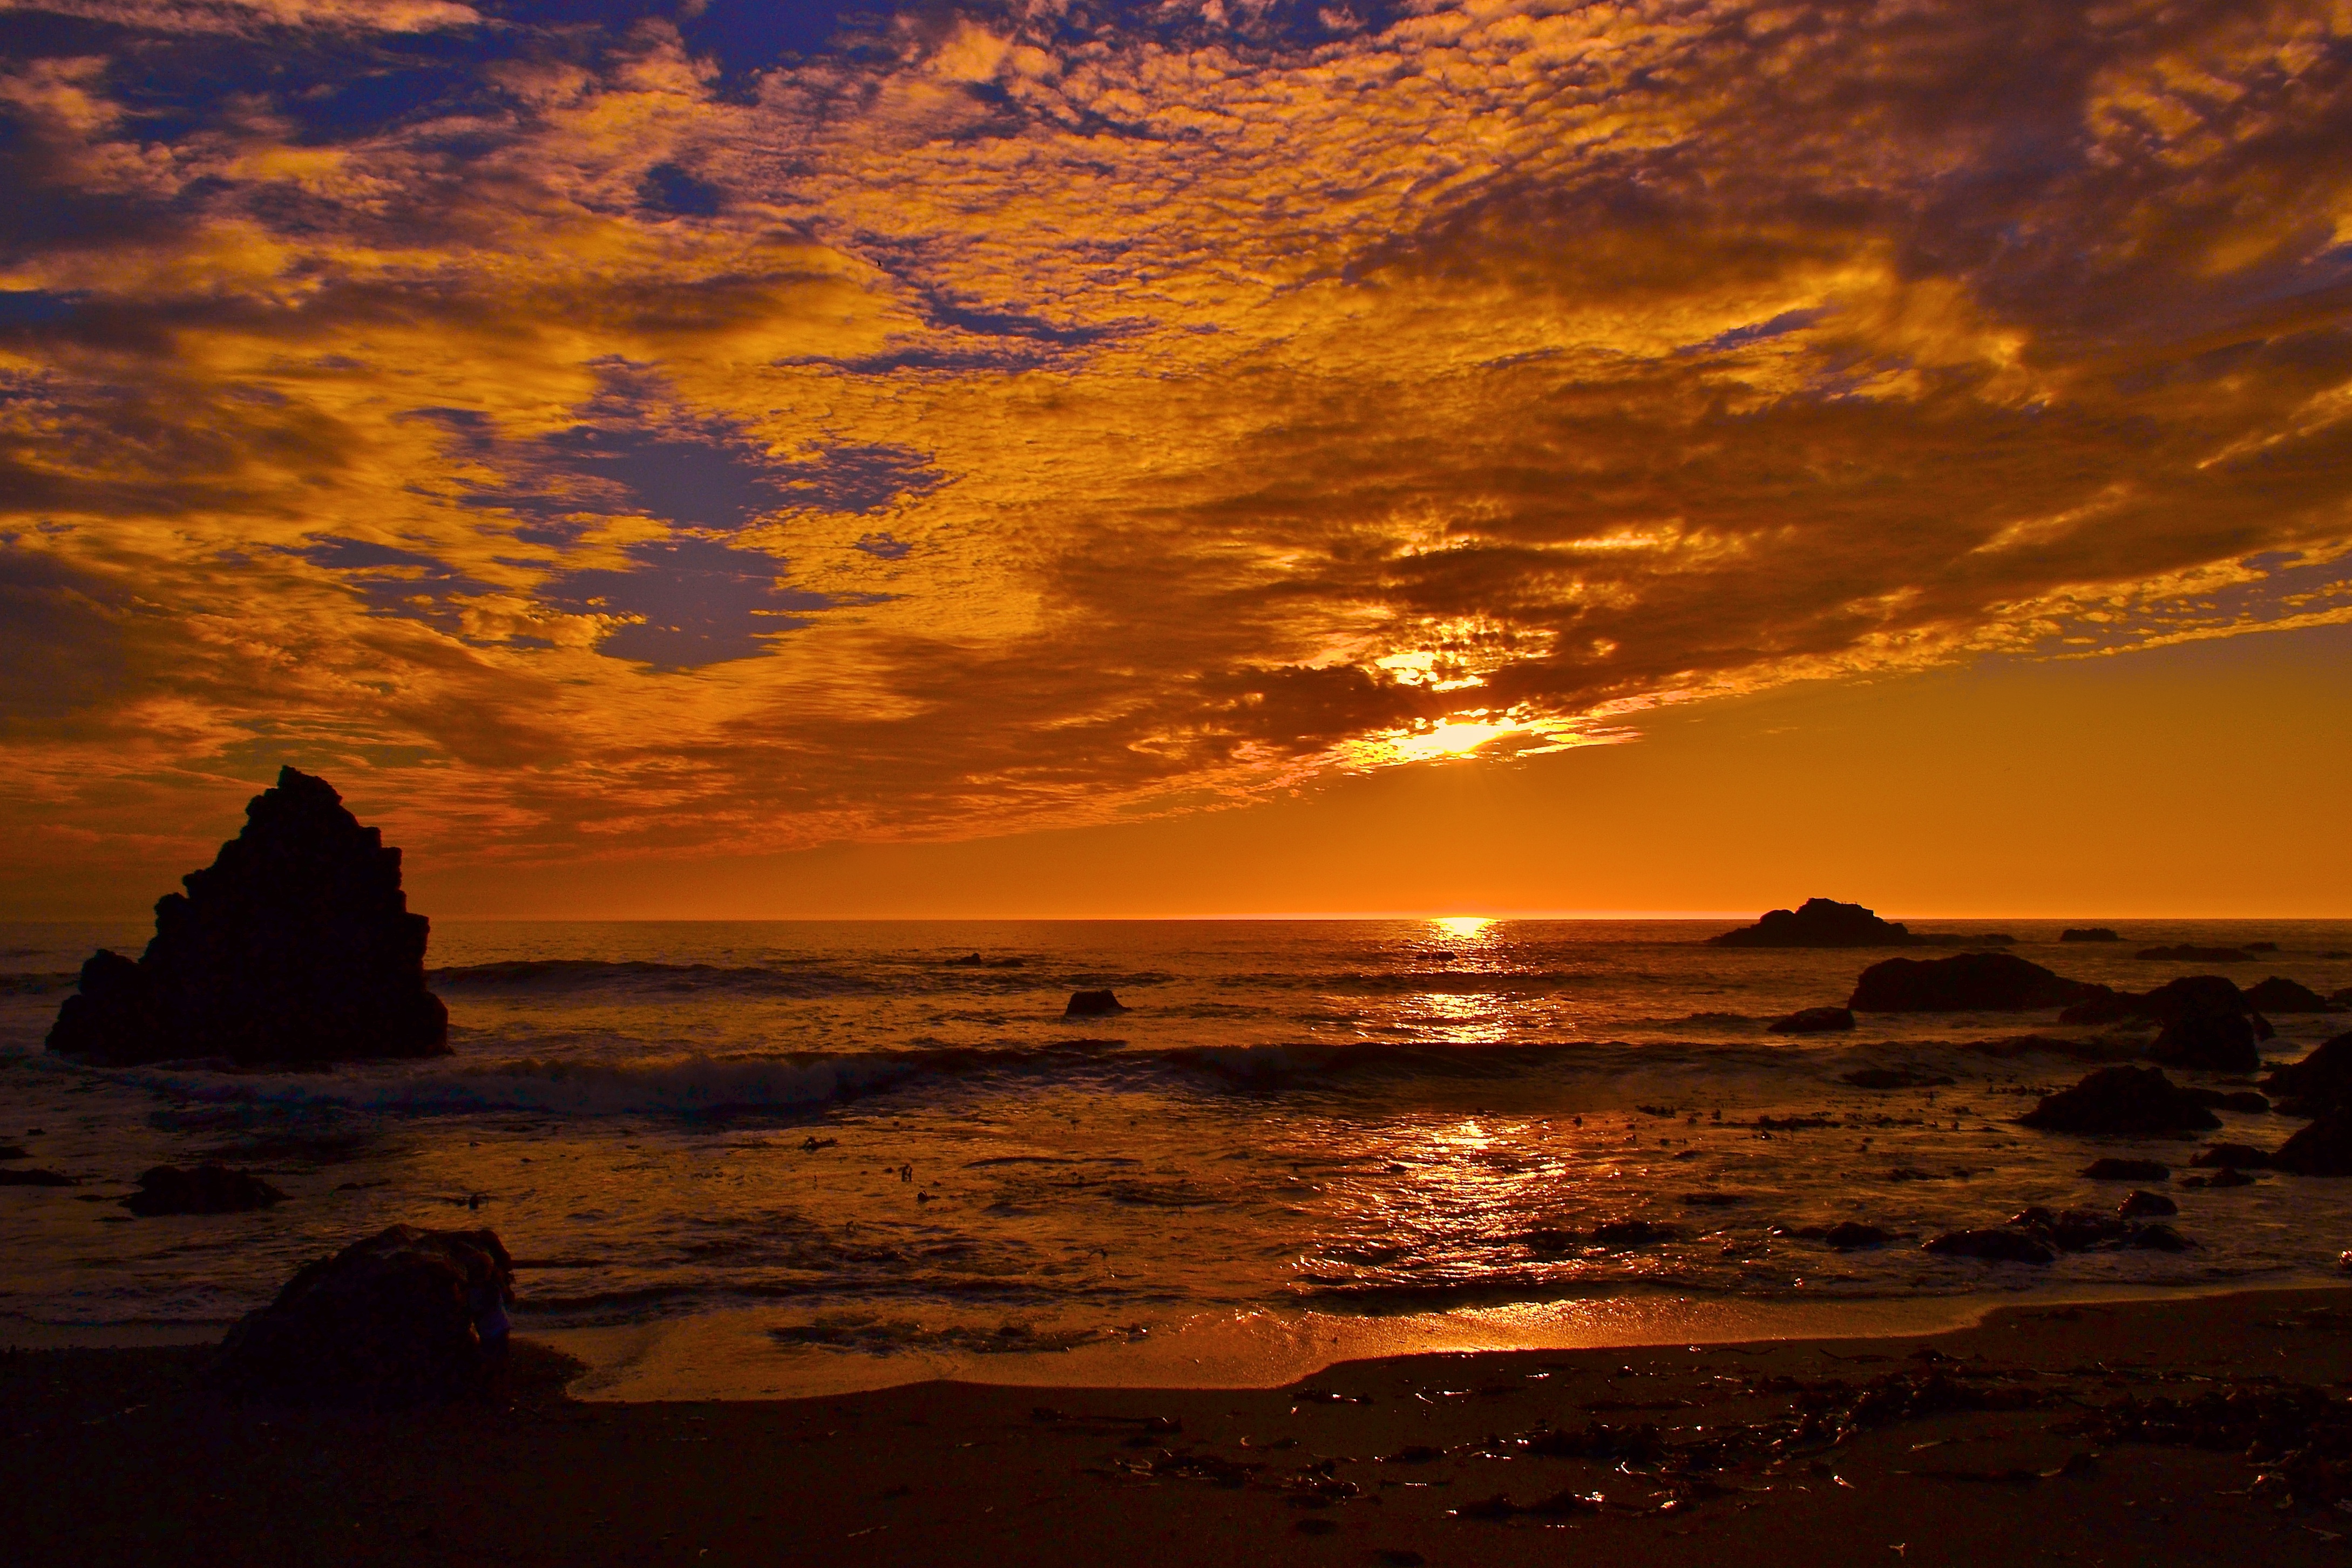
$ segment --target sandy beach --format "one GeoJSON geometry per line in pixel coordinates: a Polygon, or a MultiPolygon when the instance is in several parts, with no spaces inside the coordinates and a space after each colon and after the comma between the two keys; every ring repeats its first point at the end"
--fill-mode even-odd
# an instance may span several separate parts
{"type": "Polygon", "coordinates": [[[1974,1327],[1927,1337],[1428,1356],[1355,1362],[1276,1390],[1037,1389],[940,1383],[803,1401],[581,1404],[563,1394],[571,1364],[541,1345],[520,1344],[499,1398],[391,1416],[230,1406],[199,1388],[202,1348],[12,1351],[0,1364],[0,1436],[11,1484],[0,1497],[0,1530],[26,1563],[1516,1563],[1630,1555],[1664,1563],[2336,1562],[2352,1534],[2326,1458],[2352,1368],[2352,1290],[2297,1290],[2149,1301],[2000,1309],[1974,1327]]]}

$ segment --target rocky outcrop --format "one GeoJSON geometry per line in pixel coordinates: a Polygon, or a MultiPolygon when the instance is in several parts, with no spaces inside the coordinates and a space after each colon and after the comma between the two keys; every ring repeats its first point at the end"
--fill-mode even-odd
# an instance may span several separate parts
{"type": "Polygon", "coordinates": [[[2011,954],[1971,953],[1937,959],[1885,959],[1864,969],[1847,1005],[1855,1011],[1875,1012],[2024,1010],[2061,1007],[2097,993],[2100,988],[2069,979],[2011,954]]]}
{"type": "Polygon", "coordinates": [[[2258,1012],[2278,1014],[2324,1013],[2336,1009],[2326,998],[2291,979],[2273,976],[2245,990],[2243,998],[2248,1007],[2258,1012]]]}
{"type": "Polygon", "coordinates": [[[2297,1176],[2352,1176],[2352,1107],[2336,1107],[2279,1145],[2279,1153],[2269,1157],[2271,1171],[2293,1171],[2297,1176]]]}
{"type": "Polygon", "coordinates": [[[245,1064],[309,1064],[352,1058],[429,1056],[446,1052],[446,1010],[425,986],[427,919],[408,912],[401,886],[400,851],[382,845],[379,830],[361,827],[326,781],[286,767],[274,786],[248,802],[245,830],[223,846],[212,867],[184,876],[185,893],[166,894],[156,905],[156,932],[139,961],[102,949],[83,965],[79,995],[67,998],[47,1040],[49,1050],[99,1062],[120,1064],[197,1057],[226,1057],[245,1064]]]}
{"type": "Polygon", "coordinates": [[[215,1384],[237,1396],[300,1404],[404,1406],[445,1400],[483,1388],[503,1357],[512,1291],[512,1260],[490,1230],[432,1231],[395,1225],[298,1270],[271,1304],[246,1316],[227,1334],[210,1373],[215,1384]]]}
{"type": "Polygon", "coordinates": [[[2070,943],[2097,942],[2102,943],[2114,943],[2122,940],[2114,928],[2095,927],[2067,928],[2062,932],[2060,941],[2070,943]]]}
{"type": "Polygon", "coordinates": [[[1768,1032],[1778,1034],[1808,1034],[1849,1031],[1855,1028],[1854,1014],[1844,1007],[1817,1007],[1801,1009],[1780,1019],[1768,1026],[1768,1032]]]}
{"type": "Polygon", "coordinates": [[[2018,1119],[2024,1125],[2050,1131],[2136,1134],[2163,1134],[2211,1129],[2221,1124],[2210,1109],[2168,1079],[2160,1068],[2117,1065],[2098,1069],[2070,1088],[2044,1097],[2033,1110],[2018,1119]]]}
{"type": "Polygon", "coordinates": [[[2271,1167],[2300,1175],[2320,1176],[2352,1176],[2352,1107],[2339,1107],[2329,1111],[2294,1134],[2271,1156],[2271,1167]]]}
{"type": "Polygon", "coordinates": [[[2274,1071],[2263,1081],[2263,1088],[2279,1100],[2278,1109],[2294,1115],[2314,1116],[2352,1103],[2352,1031],[2330,1039],[2300,1061],[2274,1071]]]}
{"type": "Polygon", "coordinates": [[[2176,1201],[2165,1195],[2136,1188],[2126,1196],[2118,1206],[2117,1216],[2125,1220],[2150,1217],[2170,1217],[2179,1214],[2179,1207],[2176,1201]]]}
{"type": "Polygon", "coordinates": [[[1902,923],[1883,920],[1866,907],[1815,896],[1796,910],[1776,909],[1766,914],[1754,925],[1708,938],[1710,945],[1736,947],[1863,947],[1914,945],[1914,938],[1902,923]]]}
{"type": "Polygon", "coordinates": [[[2164,1064],[2217,1071],[2245,1072],[2259,1070],[2261,1061],[2257,1042],[2271,1036],[2270,1026],[2248,1007],[2245,997],[2232,982],[2219,975],[2178,978],[2139,998],[2139,1010],[2160,1022],[2161,1031],[2147,1051],[2151,1059],[2164,1064]]]}
{"type": "Polygon", "coordinates": [[[2268,1168],[2273,1161],[2272,1154],[2254,1145],[2226,1142],[2210,1145],[2190,1159],[2191,1168],[2256,1169],[2268,1168]]]}
{"type": "Polygon", "coordinates": [[[287,1195],[258,1176],[212,1162],[189,1169],[168,1166],[154,1166],[138,1177],[140,1191],[121,1200],[124,1207],[139,1217],[226,1214],[267,1207],[285,1200],[287,1195]]]}
{"type": "Polygon", "coordinates": [[[1109,988],[1075,991],[1066,1003],[1065,1018],[1083,1018],[1105,1016],[1128,1010],[1109,988]]]}

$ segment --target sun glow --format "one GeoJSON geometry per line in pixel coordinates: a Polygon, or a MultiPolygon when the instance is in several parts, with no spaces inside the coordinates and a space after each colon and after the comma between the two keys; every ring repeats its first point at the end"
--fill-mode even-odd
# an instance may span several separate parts
{"type": "Polygon", "coordinates": [[[1448,936],[1459,938],[1472,938],[1482,935],[1494,922],[1491,917],[1469,916],[1433,917],[1429,923],[1448,936]]]}

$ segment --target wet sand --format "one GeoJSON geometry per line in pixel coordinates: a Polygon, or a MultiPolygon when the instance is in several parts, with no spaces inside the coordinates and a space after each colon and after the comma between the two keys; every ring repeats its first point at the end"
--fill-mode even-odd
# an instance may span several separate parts
{"type": "Polygon", "coordinates": [[[2284,1408],[2310,1386],[2303,1425],[2271,1423],[2269,1443],[2333,1420],[2352,1372],[2352,1289],[2000,1310],[1976,1327],[1918,1338],[1417,1356],[1348,1364],[1277,1390],[1035,1389],[938,1383],[811,1400],[619,1405],[566,1398],[562,1358],[525,1344],[498,1399],[396,1416],[224,1406],[195,1388],[201,1349],[15,1351],[0,1362],[0,1534],[13,1561],[42,1564],[176,1563],[1095,1563],[1503,1564],[1630,1558],[1656,1563],[2344,1563],[2352,1551],[2352,1513],[2284,1495],[2278,1459],[2225,1424],[2137,1442],[2112,1416],[2128,1402],[2240,1396],[2220,1409],[2284,1408]]]}

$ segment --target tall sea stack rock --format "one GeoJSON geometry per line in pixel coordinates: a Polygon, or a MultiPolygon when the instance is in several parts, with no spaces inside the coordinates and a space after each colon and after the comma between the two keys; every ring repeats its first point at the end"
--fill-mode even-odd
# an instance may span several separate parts
{"type": "Polygon", "coordinates": [[[379,829],[362,827],[326,781],[287,767],[274,787],[248,802],[247,825],[208,868],[184,876],[184,894],[168,894],[156,904],[156,933],[138,962],[101,948],[82,967],[79,995],[67,998],[47,1038],[48,1050],[98,1062],[121,1064],[196,1057],[226,1057],[253,1064],[306,1064],[363,1057],[419,1057],[446,1053],[446,1009],[425,987],[427,917],[409,913],[401,889],[400,850],[383,846],[379,829]]]}

